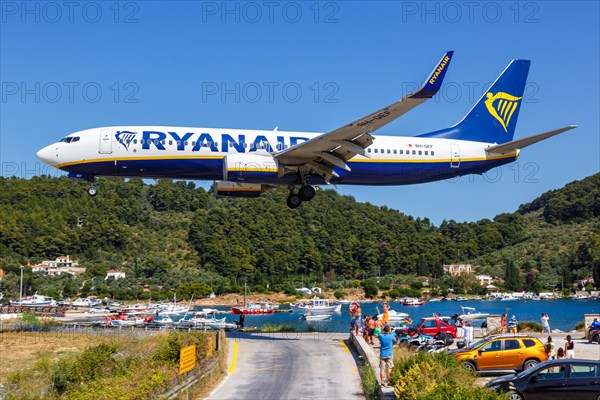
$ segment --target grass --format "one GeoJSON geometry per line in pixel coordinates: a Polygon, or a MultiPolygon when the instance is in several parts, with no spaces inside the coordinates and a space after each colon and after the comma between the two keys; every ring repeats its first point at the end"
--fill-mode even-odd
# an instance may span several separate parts
{"type": "Polygon", "coordinates": [[[264,332],[295,332],[297,331],[295,327],[290,325],[280,324],[282,325],[278,325],[264,324],[259,330],[259,331],[264,332]]]}
{"type": "Polygon", "coordinates": [[[361,378],[361,384],[366,400],[379,400],[378,388],[379,384],[377,380],[375,372],[371,365],[367,362],[362,361],[360,366],[359,371],[361,378]]]}
{"type": "MultiPolygon", "coordinates": [[[[140,338],[134,337],[103,337],[99,335],[64,335],[60,337],[52,336],[53,344],[45,343],[46,348],[53,348],[73,341],[79,344],[77,348],[59,355],[52,351],[40,350],[28,353],[27,363],[3,376],[3,384],[7,392],[6,399],[28,399],[32,398],[55,399],[117,399],[122,400],[148,398],[156,398],[174,385],[182,381],[183,376],[178,374],[179,348],[189,344],[197,344],[197,373],[210,360],[216,357],[223,357],[217,369],[225,371],[223,351],[215,355],[212,333],[206,334],[199,332],[162,332],[157,334],[140,338]],[[85,342],[85,347],[80,345],[85,342]]],[[[2,345],[7,342],[3,336],[2,345]]],[[[205,386],[205,380],[198,386],[205,386]]],[[[226,347],[223,343],[221,349],[226,347]]]]}

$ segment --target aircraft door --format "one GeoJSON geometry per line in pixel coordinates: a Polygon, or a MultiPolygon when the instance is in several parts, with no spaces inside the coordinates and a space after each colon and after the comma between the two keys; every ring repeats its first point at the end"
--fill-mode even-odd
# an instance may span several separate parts
{"type": "Polygon", "coordinates": [[[460,164],[460,148],[458,144],[451,144],[451,160],[450,164],[451,168],[459,168],[460,164]]]}
{"type": "Polygon", "coordinates": [[[111,154],[112,152],[112,141],[113,133],[111,129],[104,129],[100,131],[99,153],[104,154],[111,154]]]}

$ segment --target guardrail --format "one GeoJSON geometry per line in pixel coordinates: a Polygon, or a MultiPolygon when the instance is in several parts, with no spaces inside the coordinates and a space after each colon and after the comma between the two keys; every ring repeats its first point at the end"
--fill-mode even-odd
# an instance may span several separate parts
{"type": "Polygon", "coordinates": [[[50,316],[63,317],[65,316],[66,308],[62,306],[38,306],[34,307],[28,306],[16,306],[11,305],[7,306],[0,306],[0,314],[8,314],[29,313],[39,315],[45,314],[50,316]]]}

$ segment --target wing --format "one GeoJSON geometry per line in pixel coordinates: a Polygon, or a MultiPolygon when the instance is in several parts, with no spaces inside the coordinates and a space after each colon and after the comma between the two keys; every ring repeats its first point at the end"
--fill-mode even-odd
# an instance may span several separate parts
{"type": "Polygon", "coordinates": [[[485,149],[488,153],[497,153],[504,154],[516,151],[517,149],[521,149],[556,135],[577,127],[577,125],[571,125],[562,128],[550,131],[525,138],[512,141],[498,145],[491,146],[485,149]]]}
{"type": "Polygon", "coordinates": [[[279,152],[274,155],[281,165],[285,166],[287,172],[317,173],[327,182],[333,177],[339,176],[332,170],[336,167],[351,171],[346,162],[357,154],[367,157],[365,150],[374,140],[370,133],[386,125],[434,96],[439,90],[454,51],[448,51],[443,56],[421,88],[392,104],[351,123],[285,150],[279,152]]]}

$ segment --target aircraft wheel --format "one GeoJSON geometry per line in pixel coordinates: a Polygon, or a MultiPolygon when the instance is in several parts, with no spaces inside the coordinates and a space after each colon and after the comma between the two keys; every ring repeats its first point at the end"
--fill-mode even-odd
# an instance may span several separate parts
{"type": "Polygon", "coordinates": [[[97,193],[97,188],[93,187],[90,187],[88,190],[88,194],[91,196],[95,196],[97,193]]]}
{"type": "Polygon", "coordinates": [[[302,202],[302,200],[298,194],[290,194],[288,197],[286,202],[288,207],[292,209],[294,209],[300,206],[302,202]]]}
{"type": "Polygon", "coordinates": [[[308,201],[312,200],[315,196],[316,195],[316,191],[314,187],[310,185],[305,185],[300,188],[298,195],[300,196],[300,197],[302,201],[308,201]]]}

